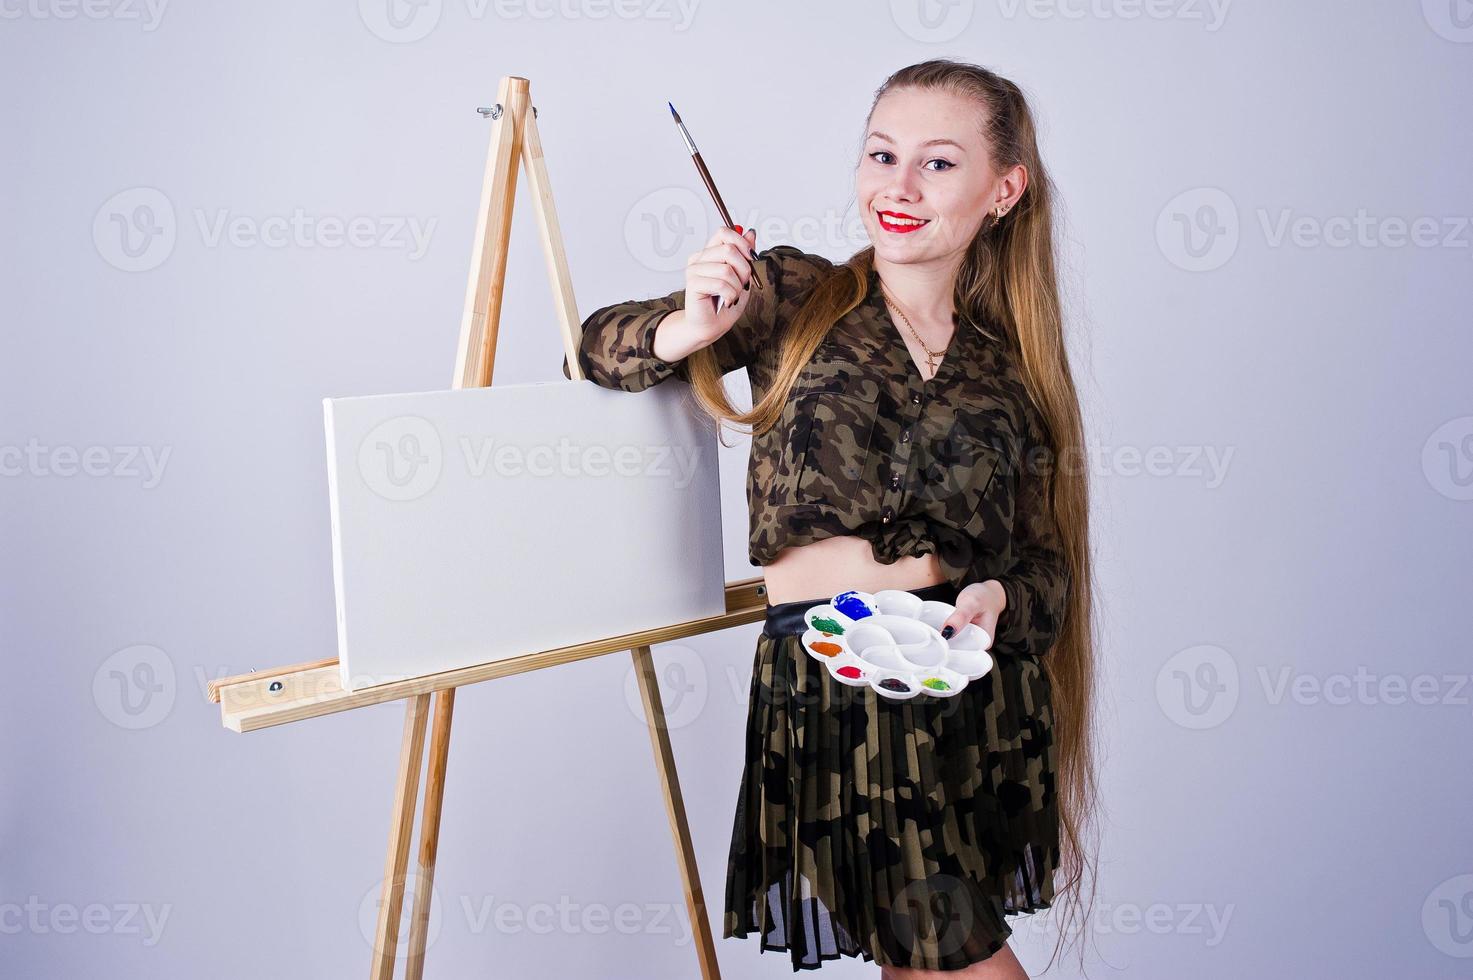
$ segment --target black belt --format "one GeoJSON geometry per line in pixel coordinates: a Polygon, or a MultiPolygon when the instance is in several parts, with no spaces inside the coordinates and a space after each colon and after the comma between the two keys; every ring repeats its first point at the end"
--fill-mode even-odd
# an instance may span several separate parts
{"type": "MultiPolygon", "coordinates": [[[[762,634],[773,638],[802,633],[808,628],[803,617],[808,608],[830,602],[833,596],[827,596],[810,599],[798,600],[767,606],[762,634]]],[[[907,590],[923,600],[936,600],[953,603],[959,591],[950,581],[907,590]]]]}

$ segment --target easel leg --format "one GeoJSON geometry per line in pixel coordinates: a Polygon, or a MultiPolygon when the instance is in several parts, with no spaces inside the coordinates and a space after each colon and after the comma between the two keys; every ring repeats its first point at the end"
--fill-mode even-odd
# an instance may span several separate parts
{"type": "Polygon", "coordinates": [[[398,931],[420,771],[423,757],[424,738],[430,705],[430,695],[424,694],[408,699],[388,849],[376,930],[376,936],[371,969],[371,980],[392,980],[398,937],[398,931]]]}
{"type": "Polygon", "coordinates": [[[650,647],[641,645],[631,651],[647,720],[658,772],[660,776],[682,881],[702,978],[706,980],[720,980],[712,936],[684,808],[650,647]]]}
{"type": "Polygon", "coordinates": [[[439,828],[442,809],[455,689],[451,688],[436,693],[434,720],[431,732],[428,770],[426,778],[424,812],[421,820],[418,877],[410,926],[410,938],[405,980],[422,980],[437,853],[439,828]]]}

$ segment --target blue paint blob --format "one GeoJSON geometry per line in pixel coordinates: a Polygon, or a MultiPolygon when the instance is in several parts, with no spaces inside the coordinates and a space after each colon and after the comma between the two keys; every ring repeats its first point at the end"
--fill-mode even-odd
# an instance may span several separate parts
{"type": "Polygon", "coordinates": [[[831,604],[836,610],[847,616],[852,620],[857,620],[872,615],[872,611],[854,590],[840,594],[834,598],[831,604]]]}

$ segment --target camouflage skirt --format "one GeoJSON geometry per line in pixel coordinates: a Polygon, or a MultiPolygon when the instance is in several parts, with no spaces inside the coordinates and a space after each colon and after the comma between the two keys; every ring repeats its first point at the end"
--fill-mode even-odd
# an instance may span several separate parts
{"type": "MultiPolygon", "coordinates": [[[[870,688],[840,684],[801,646],[802,612],[827,598],[768,605],[751,681],[744,770],[737,802],[726,883],[723,937],[760,936],[760,951],[789,951],[794,972],[846,955],[901,967],[955,971],[998,952],[1012,932],[1004,916],[1051,907],[1058,843],[1048,679],[1037,662],[998,655],[994,669],[953,696],[886,700],[870,688]]],[[[943,583],[910,591],[925,599],[955,600],[956,587],[943,583]]]]}

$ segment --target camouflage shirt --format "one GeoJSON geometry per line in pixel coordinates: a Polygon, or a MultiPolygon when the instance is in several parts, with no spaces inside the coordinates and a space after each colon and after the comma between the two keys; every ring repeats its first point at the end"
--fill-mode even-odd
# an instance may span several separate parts
{"type": "MultiPolygon", "coordinates": [[[[870,542],[875,559],[888,565],[901,557],[935,553],[948,579],[960,587],[996,577],[1008,596],[992,651],[1040,656],[1052,645],[1062,616],[1069,574],[1044,497],[1047,454],[1038,417],[1001,330],[961,321],[933,379],[924,380],[887,308],[874,271],[863,303],[837,321],[793,386],[778,425],[752,440],[747,481],[750,521],[749,558],[759,567],[773,561],[781,549],[837,535],[859,535],[870,542]]],[[[836,265],[823,257],[781,244],[760,252],[755,266],[765,288],[754,287],[738,323],[711,345],[723,373],[747,367],[755,403],[773,382],[781,333],[815,283],[836,265]]],[[[683,288],[663,297],[607,305],[585,319],[578,358],[586,377],[604,387],[636,392],[674,376],[689,383],[688,363],[660,361],[652,352],[652,339],[661,318],[684,304],[683,288]]]]}

